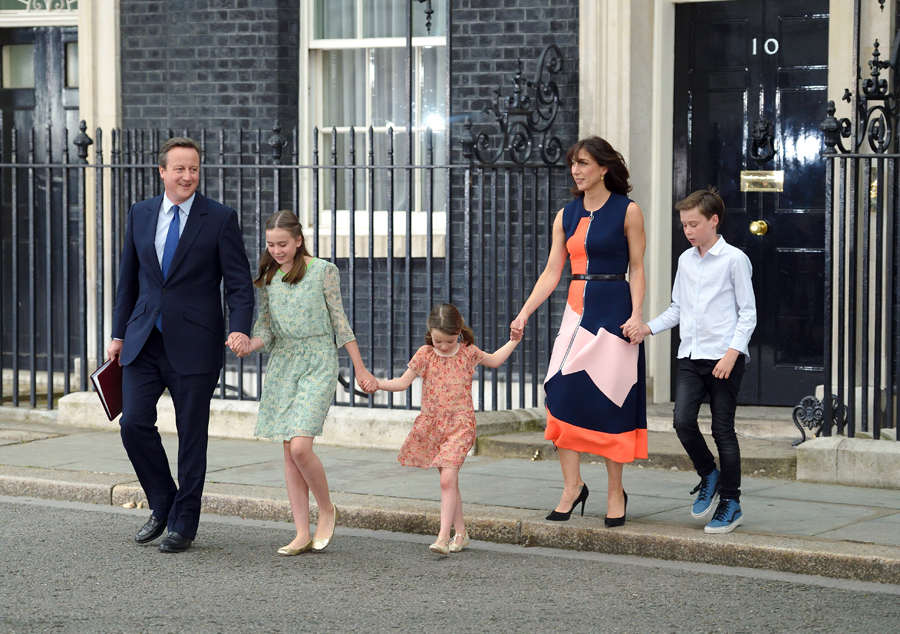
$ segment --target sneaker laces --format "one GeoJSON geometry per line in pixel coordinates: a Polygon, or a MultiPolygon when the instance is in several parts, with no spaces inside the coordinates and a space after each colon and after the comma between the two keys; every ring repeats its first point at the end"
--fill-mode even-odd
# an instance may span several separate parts
{"type": "Polygon", "coordinates": [[[692,495],[699,491],[701,496],[705,498],[709,496],[709,485],[710,481],[709,477],[701,477],[701,481],[694,488],[690,493],[692,495]]]}
{"type": "Polygon", "coordinates": [[[728,514],[729,509],[730,505],[730,500],[726,499],[722,499],[719,503],[715,512],[712,519],[714,521],[725,521],[728,514]]]}

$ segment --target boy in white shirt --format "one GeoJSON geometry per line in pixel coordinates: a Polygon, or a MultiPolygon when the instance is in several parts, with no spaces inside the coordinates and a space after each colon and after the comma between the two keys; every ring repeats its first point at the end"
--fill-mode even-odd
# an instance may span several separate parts
{"type": "Polygon", "coordinates": [[[712,519],[705,527],[706,533],[728,533],[743,521],[740,505],[740,452],[734,426],[736,402],[746,363],[749,359],[748,344],[756,323],[756,311],[749,259],[742,251],[728,244],[716,231],[724,214],[724,203],[714,188],[696,191],[674,206],[679,210],[684,234],[693,246],[680,256],[669,309],[638,329],[636,340],[680,325],[681,340],[678,352],[679,363],[676,383],[674,428],[702,481],[691,493],[699,492],[692,508],[692,517],[705,518],[712,510],[718,496],[719,500],[712,519]],[[708,395],[712,417],[712,433],[719,455],[721,470],[716,468],[715,460],[699,430],[697,418],[702,399],[708,395]]]}

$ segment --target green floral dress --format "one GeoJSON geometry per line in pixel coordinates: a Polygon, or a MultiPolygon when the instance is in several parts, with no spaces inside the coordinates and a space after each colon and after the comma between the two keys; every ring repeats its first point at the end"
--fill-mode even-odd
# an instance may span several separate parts
{"type": "Polygon", "coordinates": [[[254,435],[278,441],[286,441],[296,436],[321,436],[325,419],[334,397],[338,376],[338,348],[355,339],[342,306],[339,271],[334,264],[315,258],[310,263],[302,280],[295,284],[284,283],[280,271],[267,287],[259,289],[259,317],[253,329],[253,336],[260,338],[270,355],[259,410],[258,420],[254,435]]]}

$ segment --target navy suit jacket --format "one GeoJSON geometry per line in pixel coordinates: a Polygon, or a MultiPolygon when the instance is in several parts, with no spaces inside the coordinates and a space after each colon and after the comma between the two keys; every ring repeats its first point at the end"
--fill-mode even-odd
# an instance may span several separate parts
{"type": "Polygon", "coordinates": [[[123,248],[113,321],[112,337],[124,340],[119,362],[127,366],[139,355],[161,312],[164,346],[173,369],[181,374],[218,373],[224,361],[225,327],[220,285],[224,281],[231,331],[250,334],[255,295],[236,211],[196,193],[166,280],[163,278],[154,242],[162,195],[134,204],[129,214],[123,248]]]}

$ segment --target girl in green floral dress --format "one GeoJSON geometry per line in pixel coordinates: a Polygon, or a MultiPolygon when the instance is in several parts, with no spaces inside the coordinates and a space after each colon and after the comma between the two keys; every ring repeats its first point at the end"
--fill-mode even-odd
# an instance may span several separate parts
{"type": "Polygon", "coordinates": [[[310,256],[306,249],[301,224],[291,211],[278,211],[265,224],[267,251],[261,256],[258,274],[253,284],[258,287],[259,314],[248,349],[234,349],[239,357],[263,349],[270,353],[255,435],[283,442],[286,484],[297,534],[291,543],[278,550],[278,555],[289,556],[326,548],[332,539],[339,514],[330,499],[326,475],[321,462],[313,451],[313,438],[322,434],[324,422],[334,396],[338,377],[338,347],[345,347],[353,363],[357,382],[367,392],[374,391],[376,382],[363,363],[355,338],[342,307],[339,272],[334,264],[310,256]],[[315,536],[309,534],[309,491],[316,499],[319,515],[315,536]]]}

